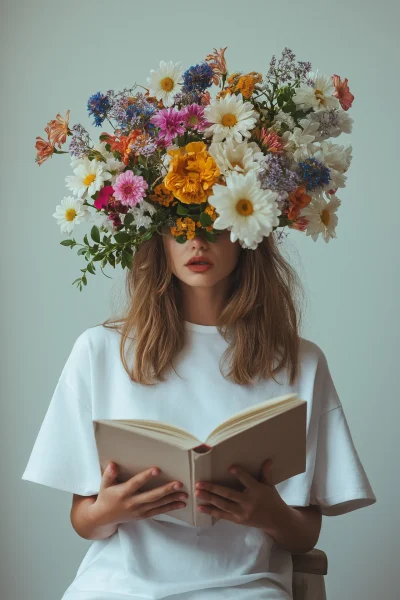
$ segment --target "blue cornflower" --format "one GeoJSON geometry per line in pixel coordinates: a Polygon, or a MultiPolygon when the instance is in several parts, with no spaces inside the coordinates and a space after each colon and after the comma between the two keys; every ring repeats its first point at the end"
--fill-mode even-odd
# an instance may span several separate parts
{"type": "Polygon", "coordinates": [[[110,108],[110,104],[109,97],[98,92],[90,97],[88,101],[87,108],[90,116],[94,116],[94,120],[93,125],[97,126],[101,126],[103,122],[107,116],[107,113],[110,108]]]}
{"type": "Polygon", "coordinates": [[[314,158],[310,158],[298,163],[299,170],[307,191],[311,191],[317,188],[326,186],[331,181],[330,173],[330,169],[321,162],[314,158]]]}
{"type": "Polygon", "coordinates": [[[214,73],[212,67],[207,63],[201,63],[194,66],[191,66],[188,70],[184,72],[183,77],[184,84],[182,90],[184,92],[204,92],[207,88],[211,86],[214,73]]]}

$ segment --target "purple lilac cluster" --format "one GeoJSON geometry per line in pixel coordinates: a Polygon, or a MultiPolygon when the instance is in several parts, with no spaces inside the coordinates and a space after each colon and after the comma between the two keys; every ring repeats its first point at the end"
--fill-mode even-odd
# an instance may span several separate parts
{"type": "Polygon", "coordinates": [[[268,81],[275,80],[281,83],[297,80],[312,85],[313,81],[307,76],[311,69],[311,63],[302,61],[295,61],[295,55],[289,48],[285,47],[280,58],[278,63],[274,54],[270,62],[269,70],[266,77],[268,81]]]}
{"type": "Polygon", "coordinates": [[[70,142],[69,147],[69,153],[72,157],[77,158],[81,158],[85,156],[90,148],[90,138],[89,134],[81,124],[77,124],[72,127],[73,136],[70,142]]]}
{"type": "Polygon", "coordinates": [[[259,172],[258,176],[262,189],[269,189],[278,193],[281,199],[286,199],[288,195],[300,185],[301,179],[297,173],[289,169],[285,157],[275,154],[269,153],[263,162],[264,169],[259,172]]]}

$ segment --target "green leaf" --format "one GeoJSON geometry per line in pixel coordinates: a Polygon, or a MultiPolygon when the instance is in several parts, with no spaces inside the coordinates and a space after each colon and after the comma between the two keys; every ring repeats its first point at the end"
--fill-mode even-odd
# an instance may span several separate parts
{"type": "Polygon", "coordinates": [[[177,214],[181,216],[185,216],[188,215],[188,208],[179,202],[178,201],[177,208],[177,214]]]}
{"type": "Polygon", "coordinates": [[[123,231],[116,233],[114,236],[114,238],[117,243],[125,243],[129,241],[130,241],[131,237],[127,232],[124,232],[123,231]]]}
{"type": "Polygon", "coordinates": [[[200,214],[200,222],[202,226],[203,227],[207,227],[211,225],[212,224],[212,220],[209,214],[203,212],[203,213],[200,214]]]}
{"type": "Polygon", "coordinates": [[[87,251],[85,255],[85,258],[88,262],[91,258],[91,254],[90,251],[87,251]]]}
{"type": "Polygon", "coordinates": [[[185,243],[186,240],[184,236],[183,237],[182,235],[177,237],[176,236],[175,241],[182,244],[185,243]]]}
{"type": "Polygon", "coordinates": [[[92,238],[94,242],[100,243],[100,232],[97,226],[95,225],[94,225],[91,230],[91,238],[92,238]]]}
{"type": "Polygon", "coordinates": [[[212,241],[210,242],[215,242],[216,240],[216,234],[214,232],[210,232],[206,230],[205,229],[204,234],[207,240],[212,241]]]}
{"type": "Polygon", "coordinates": [[[85,246],[84,248],[80,248],[77,253],[78,255],[82,255],[86,253],[87,249],[85,246]]]}
{"type": "Polygon", "coordinates": [[[146,241],[152,238],[153,233],[152,231],[148,231],[143,237],[143,240],[146,241]]]}
{"type": "Polygon", "coordinates": [[[83,240],[86,245],[90,245],[89,244],[88,238],[86,233],[83,239],[83,240]]]}
{"type": "Polygon", "coordinates": [[[106,252],[102,251],[104,252],[101,252],[94,257],[93,258],[92,260],[95,261],[99,261],[103,259],[106,255],[106,252]]]}
{"type": "Polygon", "coordinates": [[[108,256],[108,260],[109,264],[115,268],[115,258],[113,254],[109,254],[108,256]]]}
{"type": "Polygon", "coordinates": [[[95,265],[94,267],[93,262],[89,262],[87,266],[87,270],[92,274],[95,274],[96,273],[95,269],[95,265]]]}
{"type": "Polygon", "coordinates": [[[124,226],[127,227],[133,222],[134,218],[134,217],[132,213],[128,213],[125,215],[124,222],[124,226]]]}
{"type": "Polygon", "coordinates": [[[60,244],[64,246],[68,246],[72,247],[77,243],[72,239],[67,239],[60,242],[60,244]]]}
{"type": "Polygon", "coordinates": [[[123,251],[122,254],[122,260],[128,268],[131,268],[133,257],[132,255],[125,251],[123,251]]]}
{"type": "Polygon", "coordinates": [[[86,275],[82,275],[84,276],[80,279],[82,279],[82,283],[86,286],[87,284],[87,280],[86,275]]]}
{"type": "Polygon", "coordinates": [[[107,264],[108,260],[107,262],[107,257],[104,257],[101,262],[101,267],[104,268],[107,264]]]}

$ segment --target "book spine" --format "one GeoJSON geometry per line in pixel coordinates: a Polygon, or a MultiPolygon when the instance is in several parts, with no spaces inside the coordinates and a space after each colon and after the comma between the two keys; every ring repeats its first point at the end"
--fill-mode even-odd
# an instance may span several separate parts
{"type": "Polygon", "coordinates": [[[204,504],[208,502],[196,497],[196,490],[195,483],[201,481],[212,481],[212,463],[211,459],[212,453],[212,448],[207,446],[202,445],[200,447],[192,449],[191,453],[192,461],[192,470],[193,518],[194,527],[209,527],[215,523],[215,518],[208,514],[197,510],[197,506],[204,504]]]}

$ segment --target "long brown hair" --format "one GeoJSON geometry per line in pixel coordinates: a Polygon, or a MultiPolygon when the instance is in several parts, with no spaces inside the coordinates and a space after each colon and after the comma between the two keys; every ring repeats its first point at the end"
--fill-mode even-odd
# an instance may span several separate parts
{"type": "MultiPolygon", "coordinates": [[[[219,332],[229,344],[221,360],[230,362],[229,371],[223,374],[226,378],[238,384],[245,385],[253,382],[255,377],[275,379],[274,375],[287,368],[291,385],[298,376],[299,330],[302,315],[297,302],[303,290],[298,275],[281,253],[274,233],[264,238],[255,251],[241,248],[237,265],[231,274],[229,295],[216,323],[219,332]]],[[[156,234],[149,240],[143,243],[135,254],[131,270],[127,270],[126,291],[128,303],[121,318],[110,318],[101,324],[107,327],[119,330],[121,334],[120,353],[121,360],[132,381],[145,385],[153,385],[158,381],[164,381],[178,353],[184,348],[185,340],[184,319],[180,309],[181,303],[179,281],[172,272],[161,234],[156,234]],[[133,365],[128,363],[127,356],[135,346],[133,365]]]]}

